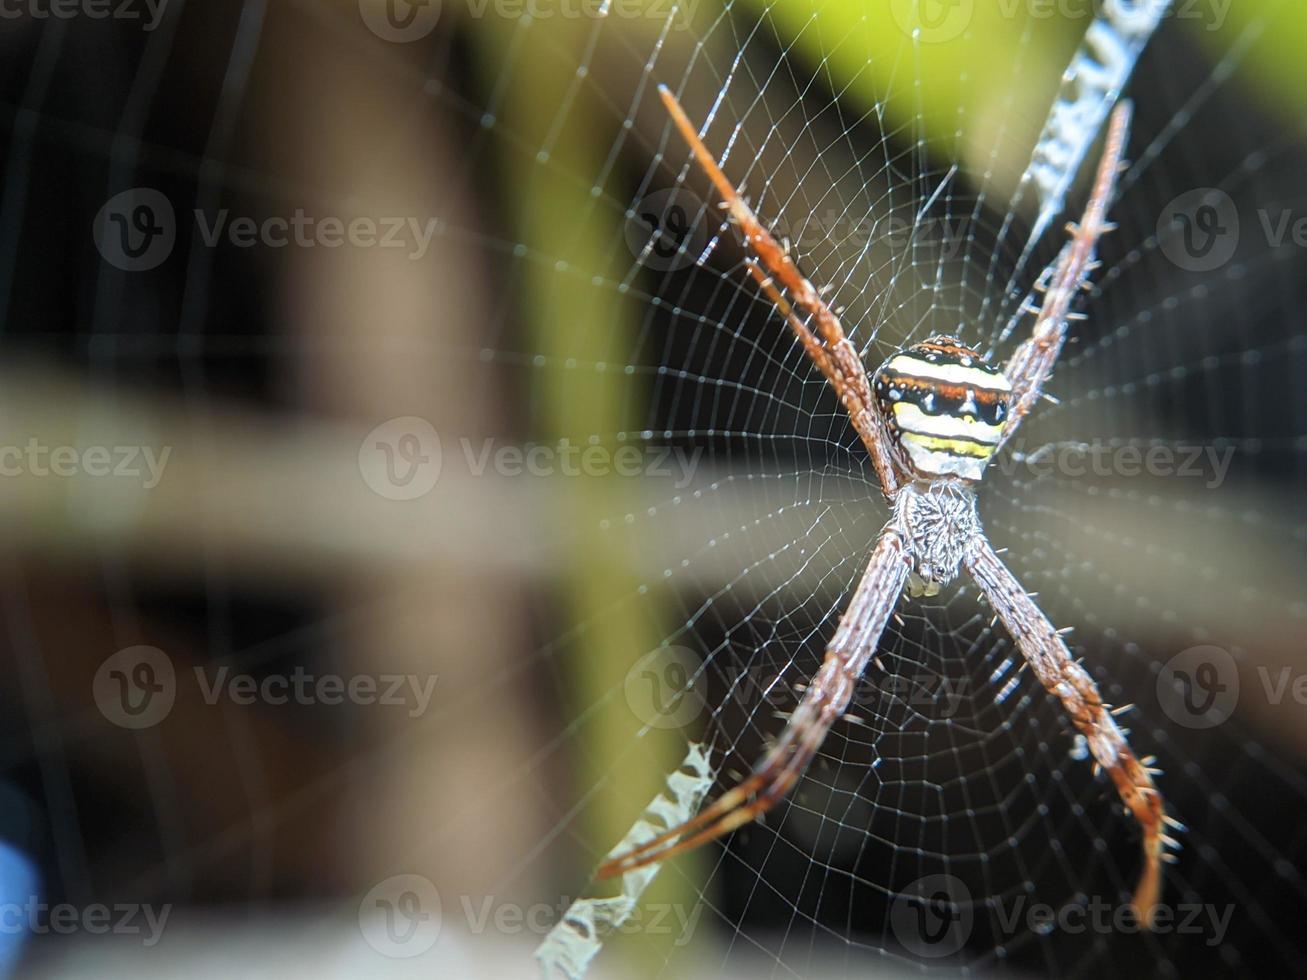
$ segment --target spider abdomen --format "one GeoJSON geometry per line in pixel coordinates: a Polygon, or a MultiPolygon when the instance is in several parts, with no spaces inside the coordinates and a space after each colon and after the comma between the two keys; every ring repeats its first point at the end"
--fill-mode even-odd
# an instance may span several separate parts
{"type": "Polygon", "coordinates": [[[1011,389],[1007,378],[974,350],[949,337],[937,337],[895,353],[877,373],[874,384],[876,399],[897,442],[902,446],[912,467],[924,477],[953,476],[978,481],[1001,440],[1011,389]]]}

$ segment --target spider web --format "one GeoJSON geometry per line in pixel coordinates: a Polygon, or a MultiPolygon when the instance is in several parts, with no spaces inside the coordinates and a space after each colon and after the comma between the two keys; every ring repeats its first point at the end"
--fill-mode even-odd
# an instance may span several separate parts
{"type": "MultiPolygon", "coordinates": [[[[201,473],[257,505],[235,516],[209,503],[161,526],[120,500],[71,499],[72,527],[24,532],[6,592],[13,651],[9,773],[49,817],[53,897],[152,896],[203,910],[228,900],[275,912],[420,865],[442,892],[447,943],[483,896],[552,902],[614,894],[592,872],[644,812],[692,743],[704,746],[720,791],[757,761],[814,672],[887,513],[865,453],[826,384],[744,268],[745,251],[657,100],[658,83],[676,91],[724,170],[832,303],[869,368],[904,345],[948,332],[1003,361],[1031,326],[1021,307],[1065,241],[1058,221],[1036,235],[1040,202],[1018,185],[1089,18],[956,3],[918,21],[907,3],[445,4],[417,37],[384,37],[377,6],[172,4],[152,32],[86,19],[27,21],[7,37],[0,297],[13,361],[74,371],[116,397],[160,396],[142,422],[106,424],[102,407],[78,404],[76,424],[104,439],[140,439],[182,413],[201,473]],[[454,631],[404,664],[455,674],[419,725],[388,722],[361,743],[351,721],[200,715],[241,796],[224,825],[189,815],[183,764],[148,734],[113,756],[110,770],[132,790],[95,805],[94,711],[60,691],[59,635],[41,606],[73,570],[97,609],[95,662],[153,632],[191,637],[197,662],[263,672],[414,638],[356,625],[420,595],[424,550],[458,559],[440,594],[492,595],[471,634],[454,631]],[[179,212],[273,213],[288,200],[334,214],[437,215],[431,260],[405,268],[436,283],[433,305],[346,306],[356,328],[334,330],[332,265],[218,245],[184,222],[173,255],[155,272],[114,269],[84,232],[108,197],[140,186],[162,190],[179,212]],[[292,476],[263,455],[228,482],[221,427],[232,409],[305,438],[437,412],[446,457],[437,498],[405,510],[375,495],[339,502],[339,467],[292,476]],[[380,811],[396,842],[345,840],[373,858],[321,860],[340,840],[304,830],[323,796],[367,809],[374,778],[416,739],[456,746],[475,764],[403,772],[380,811]],[[394,192],[330,164],[370,138],[355,97],[439,159],[394,192]],[[521,476],[501,461],[476,474],[464,445],[590,447],[608,468],[521,476]],[[412,361],[437,364],[457,406],[381,396],[412,361]],[[302,784],[281,749],[283,733],[327,743],[302,784]],[[440,877],[455,854],[494,846],[483,880],[440,877]],[[359,130],[286,108],[316,86],[359,130]],[[325,845],[309,860],[285,859],[298,833],[325,845]],[[460,673],[467,649],[510,649],[460,673]],[[612,476],[621,449],[637,454],[633,478],[612,476]],[[523,626],[504,640],[496,615],[511,607],[523,626]],[[88,832],[78,804],[109,829],[88,832]],[[192,540],[149,549],[167,531],[192,540]]],[[[1299,97],[1276,72],[1278,45],[1303,24],[1288,1],[1177,6],[1151,41],[1126,90],[1136,117],[1102,258],[1044,402],[984,480],[979,507],[989,536],[1115,705],[1139,755],[1155,755],[1169,809],[1187,826],[1163,896],[1175,924],[1144,935],[1113,919],[1139,874],[1138,833],[1055,701],[1037,685],[969,581],[899,605],[857,696],[795,791],[762,820],[663,868],[630,927],[605,941],[592,969],[655,975],[837,976],[922,969],[1179,976],[1200,967],[1233,975],[1301,970],[1303,733],[1292,681],[1301,671],[1306,426],[1302,246],[1293,239],[1305,150],[1299,97]],[[1226,712],[1208,726],[1176,692],[1192,677],[1226,712]]],[[[1066,220],[1081,209],[1096,142],[1068,195],[1066,220]]],[[[415,151],[395,141],[375,148],[385,162],[415,151]]]]}

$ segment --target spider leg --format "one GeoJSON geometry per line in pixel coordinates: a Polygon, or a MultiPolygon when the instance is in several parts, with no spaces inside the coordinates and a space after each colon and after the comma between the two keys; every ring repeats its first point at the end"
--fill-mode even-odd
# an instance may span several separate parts
{"type": "Polygon", "coordinates": [[[1167,844],[1176,844],[1163,832],[1166,824],[1176,825],[1166,814],[1163,799],[1152,778],[1153,771],[1134,755],[1089,674],[1074,658],[1056,630],[982,535],[976,538],[966,566],[1015,641],[1025,659],[1045,689],[1058,698],[1077,729],[1082,733],[1096,762],[1108,772],[1126,809],[1134,816],[1142,831],[1143,868],[1131,902],[1140,923],[1151,928],[1161,890],[1161,864],[1167,844]]]}
{"type": "Polygon", "coordinates": [[[1114,227],[1105,220],[1121,167],[1131,116],[1131,103],[1122,101],[1114,110],[1090,199],[1080,223],[1068,226],[1071,238],[1047,274],[1045,297],[1030,337],[1020,345],[1003,371],[1012,387],[1008,419],[1000,446],[1010,438],[1039,399],[1065,342],[1071,305],[1095,265],[1095,251],[1098,240],[1114,227]]]}
{"type": "Polygon", "coordinates": [[[865,365],[843,330],[839,318],[821,297],[820,292],[800,272],[786,250],[763,225],[724,174],[667,86],[659,85],[659,94],[675,125],[726,204],[729,213],[756,258],[748,263],[749,271],[771,301],[780,309],[810,358],[831,383],[869,453],[885,495],[890,497],[900,484],[889,432],[875,404],[865,365]],[[816,334],[796,311],[796,307],[816,325],[816,334]],[[782,290],[789,293],[792,303],[783,299],[782,290]]]}
{"type": "Polygon", "coordinates": [[[752,774],[692,819],[623,854],[612,856],[597,871],[598,878],[607,878],[657,863],[743,826],[773,807],[795,785],[833,724],[851,704],[855,684],[874,655],[879,638],[909,575],[909,558],[900,537],[888,529],[879,536],[864,573],[826,651],[825,658],[777,742],[752,774]]]}

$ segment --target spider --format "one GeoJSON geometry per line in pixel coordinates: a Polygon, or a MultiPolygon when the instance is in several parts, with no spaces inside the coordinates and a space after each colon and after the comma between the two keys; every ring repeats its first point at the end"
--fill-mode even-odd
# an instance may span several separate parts
{"type": "Polygon", "coordinates": [[[1105,220],[1127,140],[1132,107],[1123,101],[1114,110],[1088,205],[1080,222],[1066,226],[1070,240],[1040,280],[1046,295],[1029,336],[1001,371],[953,337],[939,336],[894,353],[870,379],[837,316],[729,182],[668,87],[659,86],[661,100],[751,251],[746,267],[837,394],[868,453],[892,514],[873,546],[867,567],[825,652],[824,659],[780,736],[749,776],[693,818],[602,864],[597,875],[607,878],[656,863],[746,825],[774,806],[796,784],[835,721],[849,708],[855,684],[868,665],[901,592],[913,597],[935,595],[965,570],[973,578],[1043,687],[1060,701],[1097,764],[1109,774],[1126,812],[1133,815],[1142,833],[1143,864],[1130,904],[1138,921],[1151,927],[1161,890],[1161,864],[1175,844],[1163,828],[1182,826],[1168,815],[1153,778],[1152,758],[1137,759],[1087,671],[1075,660],[1061,636],[988,542],[977,513],[976,488],[990,459],[1004,446],[1039,399],[1064,343],[1072,302],[1094,268],[1097,239],[1114,227],[1105,220]]]}

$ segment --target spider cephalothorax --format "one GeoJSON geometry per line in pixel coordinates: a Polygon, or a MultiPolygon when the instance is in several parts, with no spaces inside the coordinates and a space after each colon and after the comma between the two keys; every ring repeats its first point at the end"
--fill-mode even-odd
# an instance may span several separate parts
{"type": "Polygon", "coordinates": [[[1000,371],[952,337],[937,337],[894,354],[871,378],[836,314],[728,180],[669,89],[660,86],[660,96],[700,165],[714,184],[750,250],[749,273],[789,325],[811,361],[829,381],[861,439],[893,514],[872,546],[865,571],[827,648],[822,664],[774,745],[749,775],[696,816],[625,851],[613,852],[599,871],[603,878],[634,871],[739,828],[774,806],[799,780],[831,725],[850,707],[855,683],[873,661],[877,645],[902,592],[931,596],[965,569],[1008,630],[1029,667],[1047,691],[1057,697],[1141,829],[1144,863],[1131,901],[1141,921],[1151,925],[1160,894],[1167,824],[1178,826],[1165,810],[1150,761],[1134,755],[1088,672],[1075,659],[1064,640],[989,543],[979,523],[973,487],[988,462],[1037,403],[1065,341],[1072,303],[1094,266],[1095,242],[1111,227],[1105,217],[1124,152],[1130,112],[1125,103],[1115,109],[1089,203],[1068,244],[1042,279],[1045,295],[1030,334],[1000,371]]]}
{"type": "Polygon", "coordinates": [[[913,471],[926,478],[953,476],[977,482],[1002,439],[1012,386],[1002,372],[988,363],[982,355],[951,337],[940,336],[905,349],[891,356],[875,375],[874,389],[877,403],[913,471]]]}

